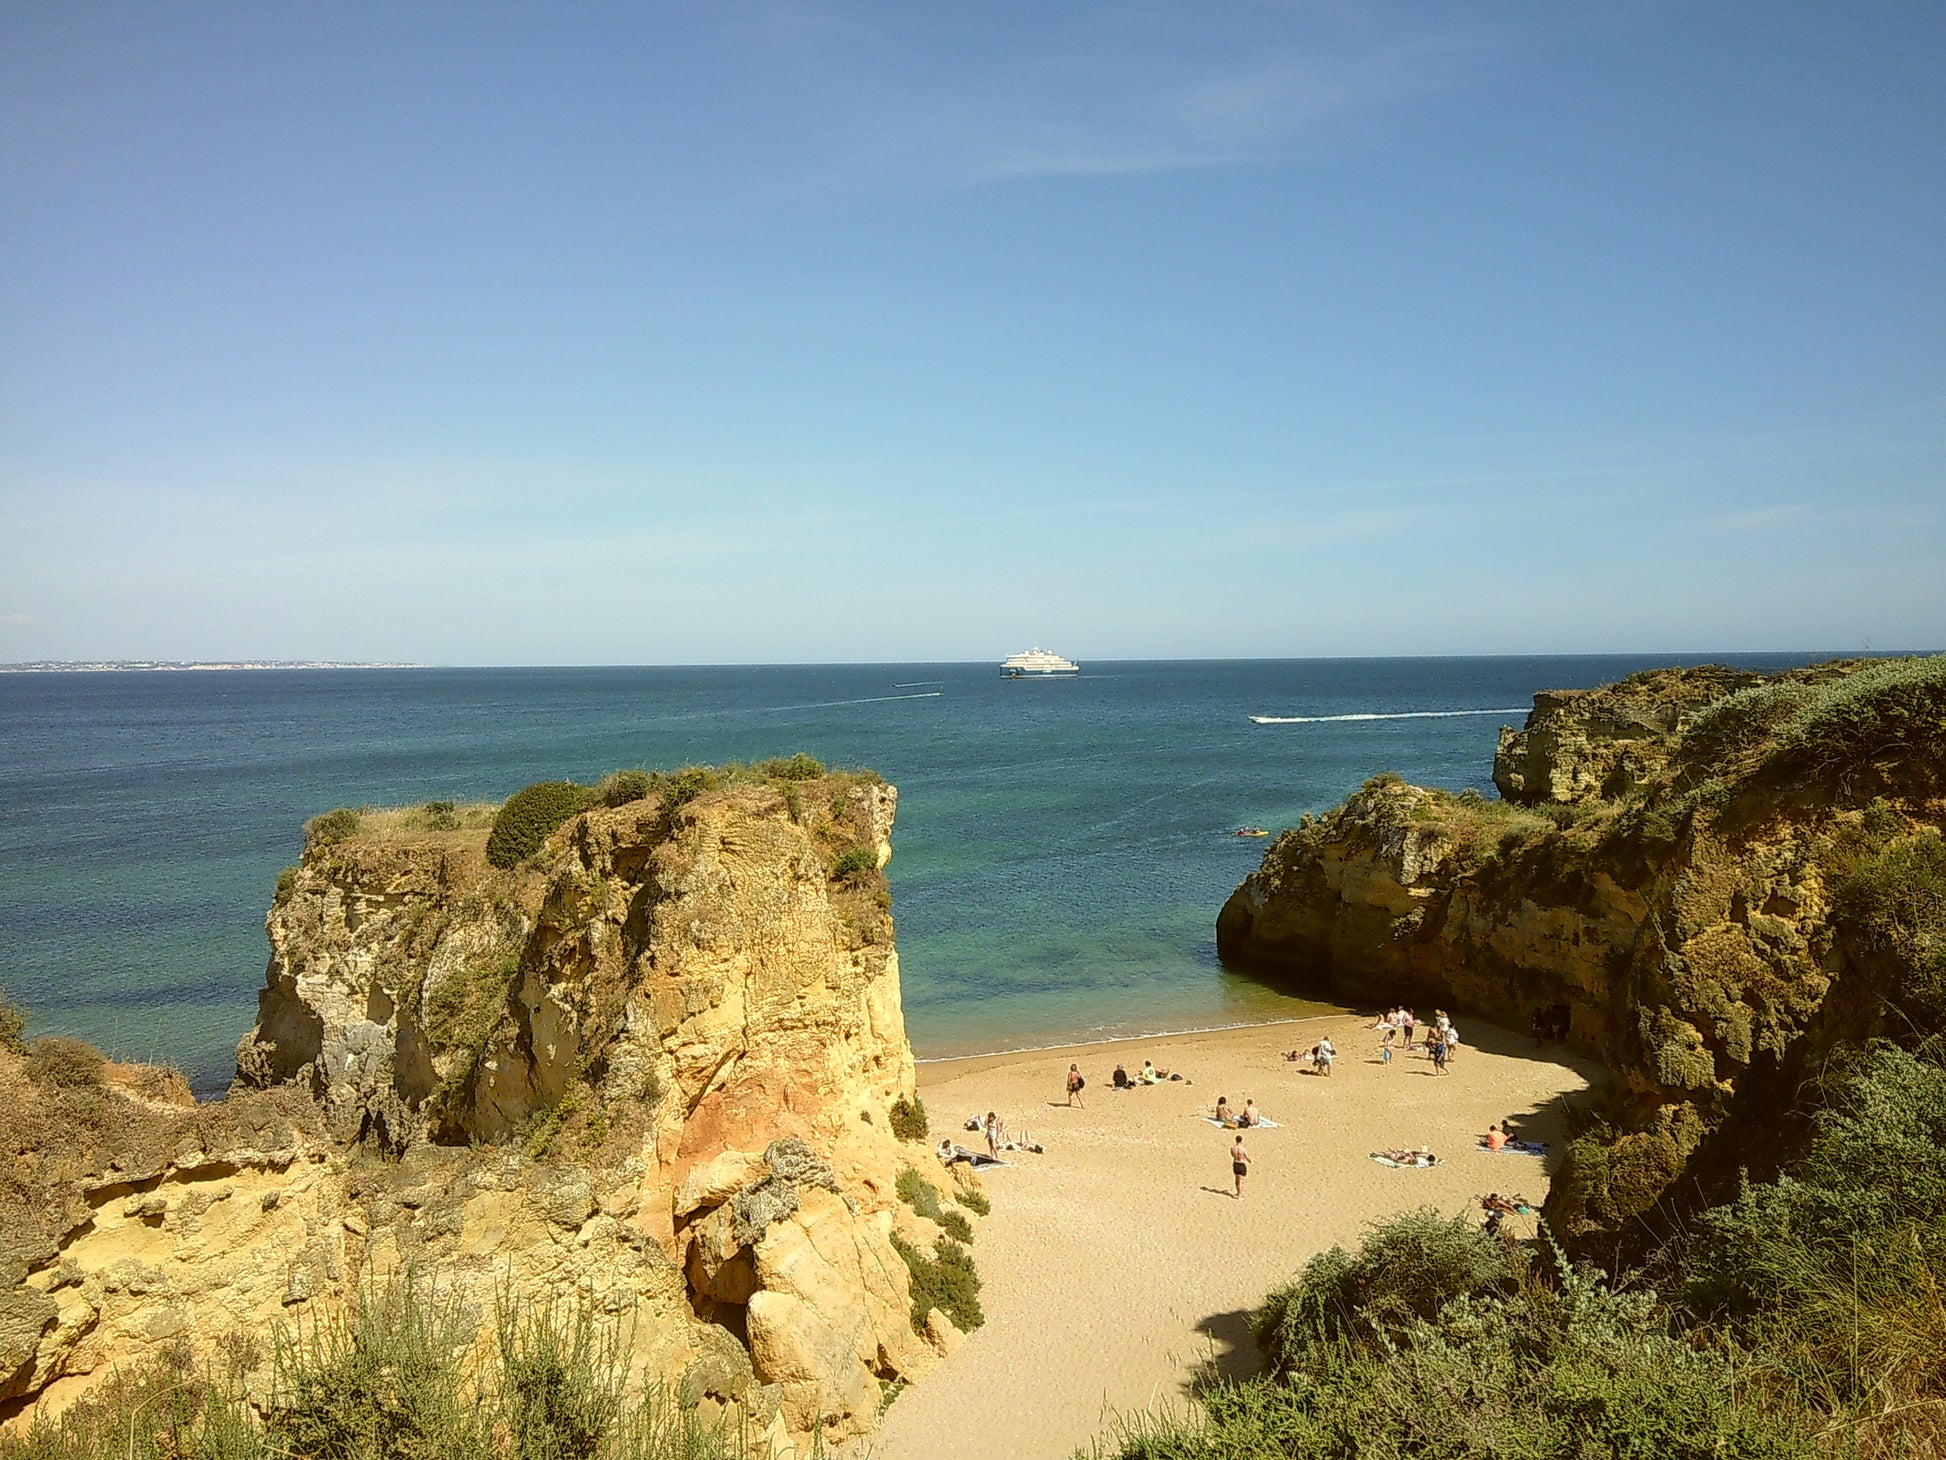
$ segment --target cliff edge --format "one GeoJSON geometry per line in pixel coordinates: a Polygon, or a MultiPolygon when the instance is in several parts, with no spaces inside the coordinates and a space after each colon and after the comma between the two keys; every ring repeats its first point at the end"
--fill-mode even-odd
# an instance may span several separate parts
{"type": "MultiPolygon", "coordinates": [[[[683,1404],[735,1408],[774,1453],[875,1428],[883,1384],[922,1376],[956,1336],[942,1313],[914,1314],[911,1271],[893,1242],[930,1252],[941,1230],[895,1200],[898,1175],[930,1155],[894,1137],[891,1108],[914,1093],[885,880],[897,792],[871,774],[835,774],[803,758],[748,769],[615,776],[596,789],[547,782],[500,808],[448,805],[332,813],[311,823],[301,864],[284,872],[266,923],[271,952],[256,1025],[239,1046],[236,1088],[213,1108],[98,1088],[84,1100],[122,1125],[10,1193],[35,1225],[0,1253],[16,1280],[0,1314],[0,1416],[80,1396],[109,1371],[181,1342],[206,1352],[320,1304],[342,1306],[388,1273],[423,1272],[481,1312],[508,1302],[546,1307],[570,1293],[605,1314],[630,1314],[631,1372],[671,1387],[683,1404]],[[510,821],[526,840],[507,851],[510,821]]],[[[0,1086],[29,1079],[25,1049],[0,1056],[0,1086]]]]}
{"type": "Polygon", "coordinates": [[[1571,1149],[1548,1204],[1555,1228],[1605,1258],[1640,1253],[1697,1205],[1732,1195],[1742,1170],[1764,1178],[1797,1151],[1806,1133],[1800,1094],[1832,1054],[1877,1034],[1912,1042],[1946,1028],[1946,657],[1905,661],[1837,662],[1770,678],[1710,667],[1655,672],[1594,691],[1538,694],[1524,731],[1503,731],[1494,774],[1506,800],[1427,789],[1379,775],[1338,808],[1282,834],[1219,913],[1216,938],[1224,960],[1333,997],[1474,1011],[1504,1026],[1564,1040],[1602,1061],[1617,1077],[1605,1111],[1571,1149]]]}

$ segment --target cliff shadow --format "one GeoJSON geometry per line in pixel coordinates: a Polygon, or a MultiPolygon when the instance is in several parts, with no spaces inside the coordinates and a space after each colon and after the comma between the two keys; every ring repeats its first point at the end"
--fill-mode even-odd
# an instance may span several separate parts
{"type": "Polygon", "coordinates": [[[1208,1315],[1196,1324],[1196,1329],[1206,1340],[1208,1352],[1192,1373],[1183,1391],[1190,1397],[1199,1397],[1215,1385],[1242,1382],[1263,1373],[1262,1357],[1250,1330],[1251,1309],[1227,1311],[1208,1315]]]}

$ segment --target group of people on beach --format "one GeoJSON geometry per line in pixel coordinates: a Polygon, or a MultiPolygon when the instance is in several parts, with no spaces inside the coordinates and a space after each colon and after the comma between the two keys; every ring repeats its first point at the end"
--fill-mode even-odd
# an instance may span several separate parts
{"type": "Polygon", "coordinates": [[[1226,1096],[1219,1095],[1215,1109],[1214,1119],[1225,1128],[1251,1128],[1263,1124],[1263,1117],[1253,1097],[1248,1097],[1241,1112],[1235,1111],[1229,1104],[1226,1096]]]}
{"type": "MultiPolygon", "coordinates": [[[[1416,1017],[1410,1008],[1400,1006],[1389,1010],[1374,1021],[1372,1028],[1381,1031],[1379,1058],[1388,1064],[1392,1058],[1395,1041],[1408,1053],[1420,1047],[1414,1042],[1418,1027],[1416,1017]]],[[[1426,1033],[1424,1047],[1437,1075],[1445,1075],[1461,1040],[1444,1009],[1435,1011],[1435,1023],[1426,1033]]]]}

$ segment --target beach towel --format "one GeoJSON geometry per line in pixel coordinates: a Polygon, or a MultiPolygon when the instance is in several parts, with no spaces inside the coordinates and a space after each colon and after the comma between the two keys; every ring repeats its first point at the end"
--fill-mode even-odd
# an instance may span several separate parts
{"type": "Polygon", "coordinates": [[[1417,1163],[1408,1163],[1400,1162],[1380,1152],[1371,1152],[1368,1158],[1381,1165],[1396,1169],[1424,1169],[1441,1164],[1441,1159],[1437,1157],[1432,1157],[1428,1166],[1421,1166],[1417,1163]]]}
{"type": "Polygon", "coordinates": [[[1256,1125],[1239,1127],[1234,1125],[1227,1127],[1213,1117],[1202,1117],[1205,1123],[1219,1129],[1238,1129],[1247,1130],[1263,1128],[1281,1128],[1281,1123],[1265,1118],[1260,1118],[1256,1125]]]}
{"type": "Polygon", "coordinates": [[[1484,1142],[1478,1143],[1477,1150],[1500,1154],[1512,1153],[1534,1156],[1545,1156],[1548,1149],[1547,1144],[1527,1141],[1510,1141],[1498,1152],[1491,1152],[1491,1148],[1484,1142]]]}

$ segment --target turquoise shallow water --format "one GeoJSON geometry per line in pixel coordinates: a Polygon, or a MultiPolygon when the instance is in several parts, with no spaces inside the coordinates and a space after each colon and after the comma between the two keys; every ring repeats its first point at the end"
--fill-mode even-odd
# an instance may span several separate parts
{"type": "MultiPolygon", "coordinates": [[[[1596,685],[1668,657],[1093,663],[1074,681],[1002,682],[994,665],[0,674],[0,979],[35,1016],[35,1030],[78,1033],[124,1056],[175,1061],[203,1094],[227,1085],[235,1041],[250,1026],[267,951],[261,924],[279,868],[297,858],[304,819],[334,806],[500,797],[537,778],[807,751],[833,764],[873,767],[901,789],[892,878],[909,1034],[921,1058],[1275,1018],[1314,1008],[1217,965],[1212,927],[1220,903],[1259,859],[1264,843],[1227,835],[1246,822],[1276,829],[1333,803],[1381,768],[1424,783],[1488,791],[1496,728],[1524,714],[1446,714],[1524,708],[1536,689],[1596,685]],[[1254,725],[1251,714],[1298,718],[1305,723],[1254,725]]],[[[1807,662],[1807,655],[1717,657],[1759,668],[1807,662]]]]}

